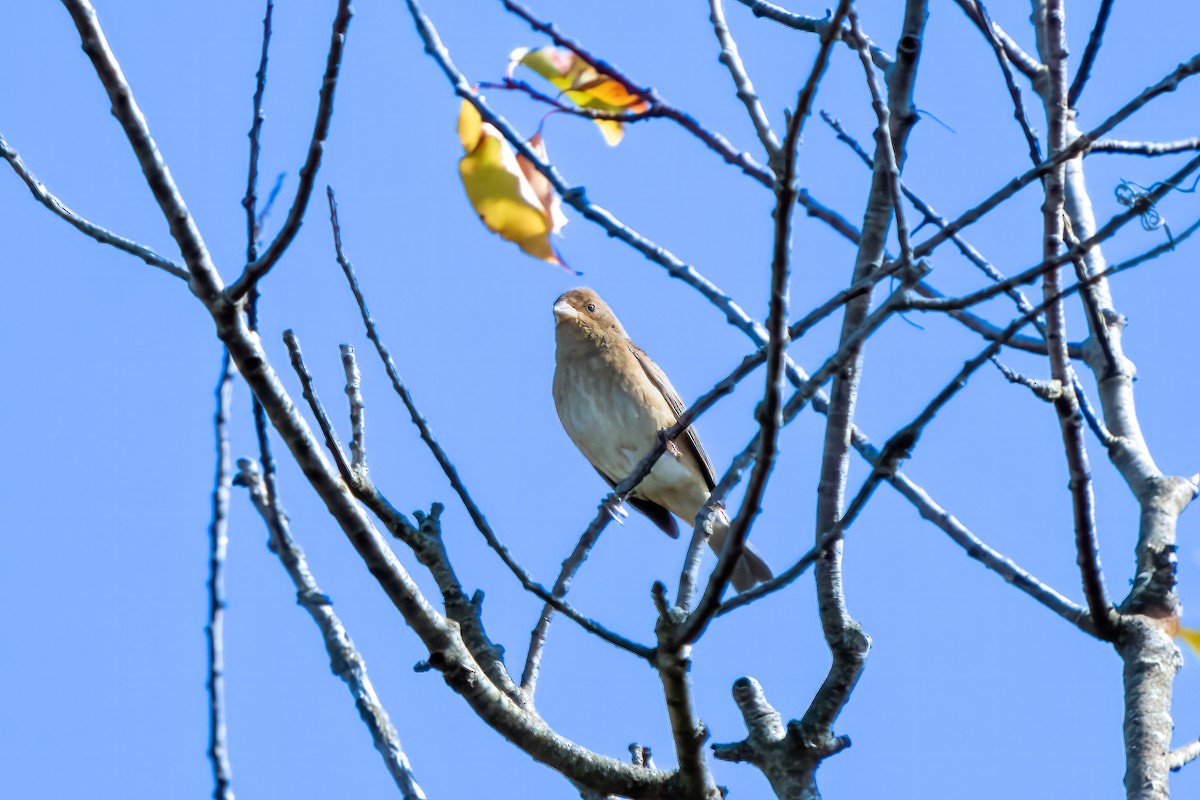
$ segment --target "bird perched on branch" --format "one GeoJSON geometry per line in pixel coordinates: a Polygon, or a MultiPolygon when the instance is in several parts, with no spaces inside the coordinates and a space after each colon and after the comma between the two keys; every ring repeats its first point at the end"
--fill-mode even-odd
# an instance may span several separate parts
{"type": "MultiPolygon", "coordinates": [[[[664,373],[630,338],[612,311],[593,290],[579,287],[558,297],[553,308],[556,324],[556,366],[552,391],[559,419],[571,440],[611,487],[627,477],[659,441],[660,432],[674,425],[686,409],[664,373]]],[[[715,483],[714,470],[694,430],[691,426],[670,443],[649,474],[635,489],[627,501],[671,537],[677,539],[679,532],[673,513],[691,526],[708,502],[715,483]]],[[[731,579],[736,590],[743,591],[773,576],[770,569],[748,542],[731,579]]],[[[709,544],[719,555],[729,528],[729,520],[723,508],[718,510],[709,544]]]]}

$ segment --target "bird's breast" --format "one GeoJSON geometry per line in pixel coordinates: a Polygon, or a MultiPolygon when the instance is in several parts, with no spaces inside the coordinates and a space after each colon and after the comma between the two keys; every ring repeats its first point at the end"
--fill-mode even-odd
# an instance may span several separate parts
{"type": "Polygon", "coordinates": [[[645,377],[636,361],[630,355],[628,363],[602,356],[619,354],[599,354],[589,357],[560,360],[555,372],[553,394],[559,417],[567,434],[593,465],[613,481],[619,481],[627,475],[657,442],[658,431],[674,423],[674,415],[654,386],[645,377]]]}

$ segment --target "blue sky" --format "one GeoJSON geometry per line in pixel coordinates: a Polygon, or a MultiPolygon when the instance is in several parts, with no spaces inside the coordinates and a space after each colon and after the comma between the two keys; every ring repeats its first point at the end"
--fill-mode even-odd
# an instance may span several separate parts
{"type": "MultiPolygon", "coordinates": [[[[209,793],[203,627],[213,449],[211,419],[220,352],[209,317],[180,282],[78,234],[41,207],[8,169],[0,179],[0,248],[7,286],[0,304],[0,417],[8,421],[1,578],[12,604],[0,674],[5,709],[0,756],[12,797],[200,797],[209,793]]],[[[408,386],[501,537],[533,575],[549,584],[606,489],[560,429],[551,400],[553,298],[580,282],[597,288],[689,402],[722,377],[753,347],[698,295],[576,215],[558,246],[582,279],[528,258],[479,226],[458,182],[457,99],[421,46],[402,2],[357,4],[328,149],[317,183],[337,190],[346,247],[408,386]]],[[[1122,790],[1121,663],[1110,647],[1087,638],[976,564],[886,486],[848,535],[847,602],[875,641],[865,674],[837,727],[855,743],[819,772],[826,797],[1118,797],[1122,790]]],[[[244,798],[396,796],[388,777],[244,495],[234,492],[228,572],[227,691],[235,791],[244,798]]],[[[262,4],[98,2],[100,21],[226,281],[241,269],[247,140],[262,4]]],[[[298,399],[279,332],[296,330],[326,403],[348,439],[337,345],[349,341],[362,351],[372,474],[400,509],[446,502],[445,535],[465,585],[486,589],[485,621],[517,671],[541,603],[521,591],[471,526],[374,362],[335,257],[319,192],[296,243],[263,286],[262,328],[269,353],[298,399]]],[[[612,150],[590,123],[555,115],[543,125],[551,160],[591,198],[710,277],[756,317],[766,316],[772,197],[669,122],[637,123],[612,150]]],[[[424,652],[285,455],[279,481],[295,534],[361,650],[423,786],[431,797],[576,797],[570,785],[485,728],[435,674],[412,671],[424,652]]],[[[1054,412],[988,369],[929,428],[906,472],[980,536],[1068,596],[1080,598],[1063,456],[1054,412]]],[[[0,44],[0,130],[46,184],[80,214],[173,257],[177,253],[66,13],[57,3],[17,3],[6,9],[0,44]]],[[[991,52],[951,2],[933,2],[916,96],[925,115],[911,137],[906,181],[948,217],[968,208],[1027,167],[1027,153],[991,52]]],[[[759,158],[752,129],[719,62],[704,2],[535,4],[535,11],[759,158]]],[[[1162,470],[1188,476],[1198,470],[1194,243],[1113,281],[1117,309],[1126,314],[1142,424],[1162,470]]],[[[784,716],[800,716],[828,667],[810,579],[717,623],[696,648],[694,674],[702,716],[719,742],[745,735],[728,687],[739,675],[755,675],[784,716]]],[[[633,740],[652,746],[661,767],[670,765],[670,735],[654,673],[560,619],[551,632],[537,706],[565,736],[618,757],[633,740]]],[[[283,200],[293,193],[312,123],[335,3],[281,0],[276,8],[263,144],[261,193],[284,172],[283,200]]],[[[891,322],[868,347],[859,422],[878,443],[911,418],[981,345],[948,319],[916,317],[891,322]]],[[[1086,129],[1194,53],[1198,12],[1184,0],[1162,1],[1152,13],[1120,2],[1079,111],[1086,129]]],[[[571,592],[575,605],[641,641],[652,637],[651,581],[676,577],[684,548],[638,517],[608,530],[571,592]]],[[[753,541],[778,570],[805,551],[811,538],[822,419],[807,412],[782,434],[782,455],[753,541]]],[[[495,2],[429,2],[426,7],[459,65],[476,82],[502,78],[509,50],[546,43],[495,2]]],[[[774,121],[792,104],[817,48],[814,37],[784,31],[730,2],[727,18],[774,121]]],[[[870,175],[814,116],[800,154],[800,184],[858,224],[870,175]]],[[[1094,439],[1089,441],[1109,591],[1122,597],[1130,575],[1138,509],[1094,439]]],[[[845,283],[855,253],[817,220],[796,215],[793,308],[806,311],[845,283]]],[[[1041,245],[1040,198],[1029,189],[971,230],[968,239],[1008,274],[1038,262],[1041,245]]],[[[856,57],[838,48],[817,102],[867,143],[874,121],[856,57]]],[[[753,433],[758,376],[702,419],[699,432],[719,471],[753,433]]],[[[1188,82],[1113,133],[1120,138],[1167,140],[1196,135],[1198,86],[1188,82]]],[[[1149,186],[1183,161],[1094,155],[1086,164],[1099,219],[1120,211],[1111,191],[1123,178],[1149,186]]],[[[1200,733],[1198,662],[1188,653],[1176,686],[1177,745],[1200,733]]],[[[983,279],[946,247],[937,252],[932,280],[948,293],[980,286],[983,279]]],[[[860,2],[862,27],[889,52],[898,34],[896,3],[860,2]]],[[[1200,562],[1194,511],[1180,521],[1180,573],[1185,606],[1200,562]]],[[[752,767],[715,763],[716,778],[741,797],[766,797],[767,783],[752,767]]],[[[790,350],[803,365],[818,365],[836,339],[837,324],[820,327],[790,350]]],[[[1105,247],[1111,262],[1140,253],[1162,240],[1132,225],[1105,247]]],[[[530,135],[544,109],[492,91],[491,102],[530,135]]],[[[255,453],[244,385],[235,394],[234,455],[255,453]]],[[[1097,4],[1068,4],[1071,52],[1081,54],[1097,4]]],[[[1032,50],[1025,4],[995,5],[994,17],[1032,50]]],[[[1196,196],[1174,194],[1160,208],[1175,231],[1197,218],[1196,196]]],[[[1172,779],[1178,797],[1200,792],[1195,765],[1172,779]]],[[[1013,367],[1044,377],[1042,360],[1008,353],[1013,367]]],[[[996,302],[984,311],[1003,324],[1011,310],[996,302]]]]}

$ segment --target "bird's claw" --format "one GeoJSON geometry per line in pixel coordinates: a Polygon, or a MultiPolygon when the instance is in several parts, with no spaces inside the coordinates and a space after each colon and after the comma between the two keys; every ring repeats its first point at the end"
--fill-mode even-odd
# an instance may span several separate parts
{"type": "Polygon", "coordinates": [[[602,508],[607,511],[613,520],[622,525],[625,519],[630,515],[624,503],[614,496],[611,495],[602,502],[602,508]]]}
{"type": "Polygon", "coordinates": [[[677,459],[681,458],[681,452],[673,440],[667,438],[668,429],[660,429],[658,432],[659,439],[665,444],[665,451],[677,459]]]}

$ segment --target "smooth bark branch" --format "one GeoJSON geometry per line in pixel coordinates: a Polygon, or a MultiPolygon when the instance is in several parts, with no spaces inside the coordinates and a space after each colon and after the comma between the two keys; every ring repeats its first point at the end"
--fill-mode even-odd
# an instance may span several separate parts
{"type": "MultiPolygon", "coordinates": [[[[925,27],[928,17],[928,0],[907,0],[902,25],[902,33],[896,47],[896,61],[885,70],[888,100],[888,129],[891,139],[891,150],[895,164],[894,184],[898,185],[900,172],[906,160],[906,143],[911,130],[918,120],[917,108],[913,101],[913,93],[918,71],[925,27]]],[[[874,75],[867,69],[867,80],[875,100],[878,93],[876,89],[874,75]]],[[[869,66],[869,52],[862,52],[864,66],[869,66]]],[[[900,204],[896,201],[896,213],[900,214],[900,204]]],[[[852,28],[858,23],[852,19],[852,28]]]]}
{"type": "MultiPolygon", "coordinates": [[[[1083,255],[1087,272],[1096,278],[1089,286],[1089,304],[1099,310],[1098,316],[1108,329],[1108,355],[1099,347],[1091,347],[1088,362],[1099,384],[1099,397],[1106,424],[1114,437],[1109,449],[1110,458],[1137,498],[1142,512],[1136,549],[1137,571],[1130,594],[1120,606],[1121,615],[1115,644],[1125,664],[1125,704],[1126,796],[1140,800],[1166,800],[1168,793],[1172,684],[1180,662],[1179,652],[1166,630],[1174,629],[1180,610],[1175,574],[1176,527],[1179,514],[1196,495],[1196,486],[1183,478],[1164,476],[1155,463],[1138,425],[1133,389],[1133,365],[1124,357],[1122,341],[1123,317],[1114,309],[1102,249],[1094,248],[1083,255]]],[[[1076,237],[1085,240],[1093,235],[1096,226],[1081,158],[1066,161],[1063,178],[1064,208],[1076,237]]],[[[1198,70],[1196,56],[1126,106],[1175,88],[1179,81],[1198,70]]],[[[1094,136],[1080,137],[1071,117],[1064,114],[1064,137],[1070,151],[1094,136]]],[[[1034,20],[1049,16],[1042,0],[1034,0],[1034,20]]],[[[1039,36],[1039,46],[1046,50],[1056,44],[1049,37],[1039,36]]]]}
{"type": "Polygon", "coordinates": [[[1170,712],[1174,677],[1182,665],[1182,655],[1168,634],[1152,620],[1143,616],[1130,616],[1123,619],[1116,647],[1124,662],[1123,678],[1125,697],[1124,733],[1127,756],[1125,787],[1129,800],[1166,800],[1170,795],[1168,779],[1172,764],[1170,744],[1173,722],[1170,712]]]}
{"type": "MultiPolygon", "coordinates": [[[[964,364],[963,368],[935,397],[916,418],[892,437],[882,451],[858,445],[874,468],[848,510],[811,550],[785,572],[724,602],[717,613],[722,615],[786,586],[802,574],[824,548],[843,534],[865,503],[880,477],[889,478],[904,494],[907,488],[904,482],[895,480],[900,460],[909,458],[924,429],[959,391],[963,390],[972,374],[995,357],[1003,345],[1024,325],[1031,324],[1050,306],[1113,274],[1129,269],[1171,248],[1162,245],[1143,255],[1109,268],[1102,274],[1088,277],[1060,291],[1011,322],[989,346],[964,364]]],[[[1089,634],[1096,635],[1096,631],[1086,610],[1074,603],[1017,566],[1010,560],[985,545],[943,510],[940,516],[930,518],[944,528],[971,556],[1003,576],[1006,580],[1089,634]]],[[[1184,232],[1189,236],[1200,228],[1198,220],[1184,232]]],[[[1198,476],[1187,491],[1194,491],[1198,476]]]]}
{"type": "MultiPolygon", "coordinates": [[[[347,31],[353,14],[350,0],[339,0],[337,13],[332,28],[332,35],[319,97],[316,119],[305,162],[300,170],[298,188],[287,217],[281,229],[261,256],[246,265],[242,273],[228,289],[229,298],[236,301],[249,292],[275,264],[291,244],[300,229],[320,165],[333,114],[334,98],[341,67],[347,31]]],[[[264,36],[264,54],[267,40],[264,36]]]]}
{"type": "Polygon", "coordinates": [[[359,483],[368,479],[366,456],[365,415],[365,405],[361,389],[361,375],[356,360],[354,348],[347,344],[339,345],[346,381],[345,388],[350,408],[350,415],[352,430],[352,438],[350,443],[351,457],[351,471],[359,483]]]}
{"type": "Polygon", "coordinates": [[[4,136],[0,133],[0,157],[5,159],[38,201],[81,232],[101,243],[109,245],[137,257],[149,265],[154,266],[177,278],[186,280],[190,277],[187,270],[145,246],[84,219],[68,207],[42,184],[25,164],[16,150],[10,146],[4,136]]]}
{"type": "Polygon", "coordinates": [[[214,431],[217,456],[212,501],[212,516],[210,525],[209,574],[207,585],[209,605],[209,619],[205,629],[208,654],[209,739],[207,753],[214,772],[214,800],[234,800],[227,734],[227,719],[224,689],[224,617],[225,611],[224,570],[228,544],[228,514],[232,481],[232,462],[228,426],[233,380],[228,351],[223,353],[215,396],[214,431]]]}

